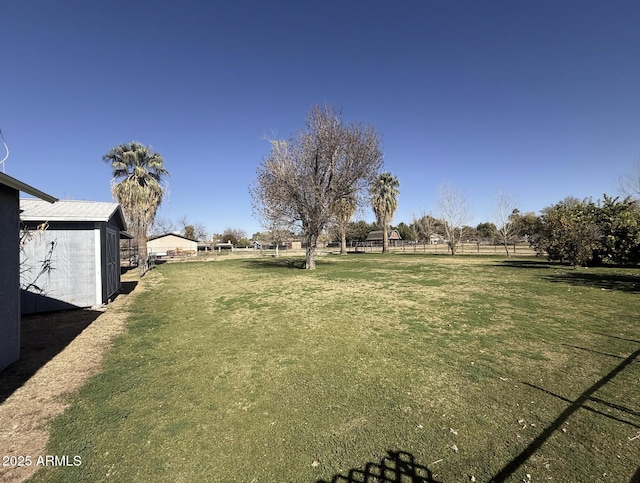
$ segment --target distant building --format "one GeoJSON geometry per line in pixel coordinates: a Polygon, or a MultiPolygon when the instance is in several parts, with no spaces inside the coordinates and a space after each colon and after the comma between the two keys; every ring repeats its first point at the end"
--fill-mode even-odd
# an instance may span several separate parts
{"type": "Polygon", "coordinates": [[[148,255],[153,255],[160,257],[191,256],[197,254],[198,246],[198,242],[196,241],[178,234],[171,233],[150,237],[147,242],[147,251],[148,255]]]}
{"type": "Polygon", "coordinates": [[[216,242],[214,245],[214,249],[219,250],[217,251],[224,250],[228,250],[233,251],[234,247],[233,243],[230,240],[226,242],[216,242]]]}
{"type": "MultiPolygon", "coordinates": [[[[378,230],[376,231],[371,231],[368,235],[365,241],[371,245],[369,246],[381,246],[383,243],[383,230],[378,230]]],[[[398,246],[398,241],[402,240],[402,238],[397,230],[392,230],[389,234],[389,242],[390,246],[398,246]]]]}

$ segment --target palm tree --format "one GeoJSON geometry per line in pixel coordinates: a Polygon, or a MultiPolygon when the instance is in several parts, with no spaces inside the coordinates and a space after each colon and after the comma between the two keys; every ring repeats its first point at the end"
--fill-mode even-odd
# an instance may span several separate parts
{"type": "Polygon", "coordinates": [[[137,244],[140,258],[146,258],[147,231],[153,223],[157,210],[167,189],[166,182],[162,179],[170,173],[163,167],[164,161],[160,154],[151,151],[151,147],[133,141],[128,144],[122,144],[109,150],[107,154],[103,156],[103,161],[111,164],[113,178],[111,184],[113,196],[121,205],[127,221],[128,228],[137,244]]]}
{"type": "Polygon", "coordinates": [[[335,210],[336,217],[341,236],[341,254],[347,254],[346,239],[346,231],[348,224],[355,212],[357,207],[357,200],[355,194],[351,194],[337,200],[335,210]]]}
{"type": "Polygon", "coordinates": [[[382,227],[383,233],[383,253],[387,253],[389,244],[388,233],[388,228],[390,224],[397,207],[397,197],[399,193],[399,180],[389,172],[384,172],[375,178],[370,188],[371,200],[373,210],[378,224],[382,227]]]}

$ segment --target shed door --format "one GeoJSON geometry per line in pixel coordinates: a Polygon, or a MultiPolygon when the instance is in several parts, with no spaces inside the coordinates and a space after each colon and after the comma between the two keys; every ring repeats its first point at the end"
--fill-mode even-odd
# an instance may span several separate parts
{"type": "Polygon", "coordinates": [[[108,298],[120,289],[119,243],[118,232],[107,228],[106,233],[107,237],[106,242],[107,281],[106,279],[107,294],[108,298]]]}

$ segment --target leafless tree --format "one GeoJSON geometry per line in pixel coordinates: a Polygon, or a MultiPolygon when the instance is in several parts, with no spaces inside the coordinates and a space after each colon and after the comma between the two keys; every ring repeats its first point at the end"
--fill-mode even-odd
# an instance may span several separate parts
{"type": "Polygon", "coordinates": [[[192,225],[194,229],[194,239],[200,241],[205,241],[209,238],[208,237],[207,231],[205,227],[202,223],[195,223],[192,225]]]}
{"type": "Polygon", "coordinates": [[[335,108],[315,106],[311,110],[306,121],[306,128],[288,141],[272,140],[270,153],[262,162],[257,171],[257,177],[250,190],[257,213],[270,212],[279,223],[299,225],[306,245],[306,269],[314,269],[318,239],[329,222],[334,218],[338,199],[354,196],[360,200],[366,193],[366,188],[382,166],[382,154],[378,135],[372,127],[343,123],[341,111],[335,108]]]}
{"type": "Polygon", "coordinates": [[[426,244],[431,243],[431,239],[432,235],[436,234],[436,228],[437,220],[431,215],[425,214],[423,211],[418,219],[414,214],[413,219],[413,223],[417,232],[418,240],[423,242],[423,249],[426,248],[426,244]]]}
{"type": "Polygon", "coordinates": [[[168,218],[162,217],[155,217],[153,225],[151,231],[154,235],[162,235],[172,233],[178,231],[178,227],[174,221],[168,218]]]}
{"type": "Polygon", "coordinates": [[[519,226],[517,219],[518,212],[515,199],[511,194],[499,189],[496,195],[495,222],[496,220],[497,233],[504,246],[507,257],[510,257],[509,247],[509,243],[513,242],[513,239],[517,234],[519,226]]]}
{"type": "MultiPolygon", "coordinates": [[[[179,219],[177,224],[180,228],[182,235],[190,239],[198,241],[206,241],[208,237],[206,229],[202,223],[191,223],[188,219],[186,215],[182,215],[179,219]]],[[[174,228],[177,225],[173,224],[174,228]]],[[[173,231],[178,231],[174,229],[173,231]]]]}
{"type": "Polygon", "coordinates": [[[458,245],[463,240],[465,226],[470,222],[471,217],[465,194],[461,190],[450,183],[445,183],[440,186],[439,193],[439,207],[440,215],[444,223],[444,230],[448,245],[452,255],[455,255],[458,245]]]}
{"type": "Polygon", "coordinates": [[[624,194],[635,198],[640,200],[640,160],[636,162],[636,163],[631,171],[625,175],[620,178],[620,191],[624,194]]]}

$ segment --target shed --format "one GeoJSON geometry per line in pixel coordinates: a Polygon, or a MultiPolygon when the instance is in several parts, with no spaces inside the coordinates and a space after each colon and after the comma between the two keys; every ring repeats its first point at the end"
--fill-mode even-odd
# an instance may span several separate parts
{"type": "Polygon", "coordinates": [[[63,200],[51,205],[38,200],[21,200],[22,218],[23,224],[33,232],[30,241],[25,245],[22,255],[23,259],[22,300],[22,313],[31,313],[76,308],[99,306],[108,302],[120,289],[120,238],[126,238],[126,224],[120,204],[109,202],[63,200]],[[46,222],[46,230],[37,230],[38,226],[46,222]],[[43,270],[48,265],[49,270],[43,270]]]}
{"type": "Polygon", "coordinates": [[[0,317],[0,371],[20,358],[20,324],[21,320],[20,297],[20,225],[19,216],[20,206],[19,193],[22,192],[39,198],[49,203],[57,202],[57,199],[34,188],[4,173],[0,173],[0,317]]]}
{"type": "Polygon", "coordinates": [[[198,242],[196,241],[178,234],[169,233],[166,234],[150,237],[147,242],[147,251],[148,255],[163,256],[181,256],[196,255],[198,247],[198,242]]]}

